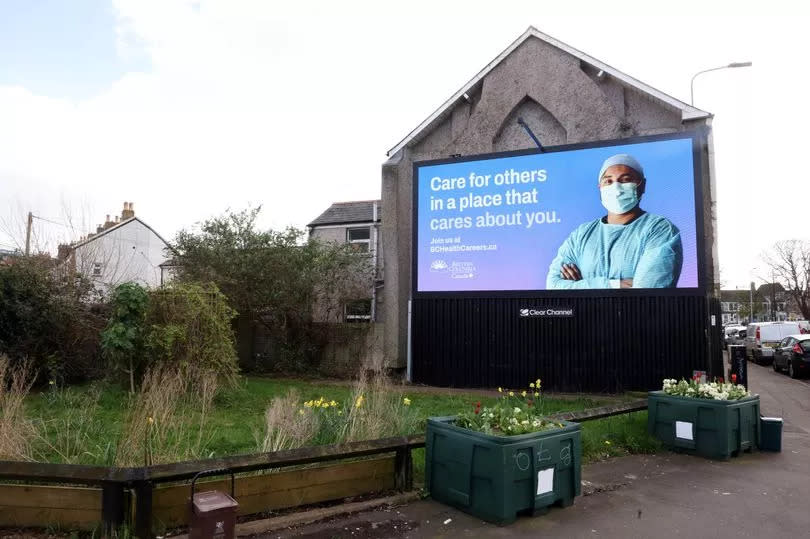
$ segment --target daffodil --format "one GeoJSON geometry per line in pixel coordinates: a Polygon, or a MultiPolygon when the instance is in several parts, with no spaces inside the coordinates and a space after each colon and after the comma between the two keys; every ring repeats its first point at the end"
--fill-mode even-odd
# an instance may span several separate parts
{"type": "Polygon", "coordinates": [[[523,392],[522,390],[521,396],[525,398],[527,396],[527,392],[524,390],[523,392]]]}
{"type": "Polygon", "coordinates": [[[509,391],[508,394],[511,398],[512,397],[514,396],[514,392],[513,391],[509,391]]]}
{"type": "Polygon", "coordinates": [[[411,404],[411,400],[409,398],[405,397],[404,399],[403,397],[403,403],[405,406],[409,406],[411,404]]]}
{"type": "Polygon", "coordinates": [[[148,417],[147,420],[150,425],[154,423],[154,419],[152,417],[148,417]]]}
{"type": "Polygon", "coordinates": [[[611,445],[611,442],[609,440],[605,440],[605,444],[607,445],[611,445]]]}
{"type": "Polygon", "coordinates": [[[334,400],[332,400],[331,402],[330,400],[329,406],[334,407],[335,407],[339,404],[334,400]]]}
{"type": "Polygon", "coordinates": [[[539,397],[539,392],[534,392],[534,397],[539,397]]]}
{"type": "Polygon", "coordinates": [[[304,415],[305,414],[305,410],[304,409],[300,409],[299,412],[300,415],[304,415]]]}
{"type": "Polygon", "coordinates": [[[356,408],[360,408],[362,406],[364,399],[363,395],[359,395],[356,400],[355,405],[356,408]]]}
{"type": "Polygon", "coordinates": [[[502,387],[498,387],[498,392],[500,393],[504,392],[503,391],[502,387]]]}
{"type": "Polygon", "coordinates": [[[529,385],[529,387],[533,389],[534,387],[535,389],[535,383],[533,382],[532,381],[529,385]]]}

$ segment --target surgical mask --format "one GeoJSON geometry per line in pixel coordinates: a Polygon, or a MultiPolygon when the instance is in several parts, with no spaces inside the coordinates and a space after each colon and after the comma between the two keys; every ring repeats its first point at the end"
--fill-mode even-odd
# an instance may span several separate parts
{"type": "Polygon", "coordinates": [[[629,182],[623,183],[616,182],[600,188],[600,195],[603,206],[610,212],[616,214],[623,214],[634,208],[639,202],[637,191],[637,184],[633,182],[629,182]]]}

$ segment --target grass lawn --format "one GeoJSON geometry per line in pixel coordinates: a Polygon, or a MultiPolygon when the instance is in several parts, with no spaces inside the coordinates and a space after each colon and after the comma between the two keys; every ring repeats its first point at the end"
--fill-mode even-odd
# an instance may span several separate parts
{"type": "MultiPolygon", "coordinates": [[[[26,402],[27,418],[41,420],[48,428],[45,436],[35,443],[39,460],[110,465],[129,399],[127,392],[116,387],[88,385],[30,394],[26,402]],[[73,451],[74,458],[64,459],[70,444],[83,446],[80,452],[73,451]],[[94,391],[99,391],[95,407],[84,406],[94,391]]],[[[247,377],[239,388],[219,390],[206,425],[205,458],[256,452],[262,433],[265,410],[274,397],[284,395],[292,387],[300,393],[302,402],[322,397],[344,403],[351,397],[352,387],[321,381],[309,381],[247,377]]],[[[646,411],[617,417],[583,423],[583,456],[585,462],[622,454],[655,451],[659,445],[646,434],[646,411]]],[[[411,408],[421,420],[415,433],[424,431],[424,419],[431,416],[452,415],[480,401],[485,405],[493,403],[497,398],[473,394],[425,392],[405,387],[402,394],[411,400],[411,408]]],[[[545,398],[545,413],[583,409],[607,404],[607,400],[597,397],[584,396],[580,398],[545,398]]],[[[424,468],[424,451],[414,452],[414,462],[417,481],[421,478],[424,468]]]]}

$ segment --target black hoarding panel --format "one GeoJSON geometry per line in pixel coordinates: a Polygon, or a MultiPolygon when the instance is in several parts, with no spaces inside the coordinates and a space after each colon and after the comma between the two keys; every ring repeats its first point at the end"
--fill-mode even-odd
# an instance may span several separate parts
{"type": "Polygon", "coordinates": [[[664,377],[690,377],[693,370],[722,371],[716,336],[717,321],[710,335],[698,328],[711,328],[709,316],[716,313],[716,305],[709,305],[705,296],[635,296],[631,297],[503,298],[418,298],[413,300],[412,354],[414,382],[442,386],[523,388],[539,376],[545,388],[561,391],[609,392],[658,389],[664,377]],[[707,357],[715,358],[709,365],[707,357]]]}

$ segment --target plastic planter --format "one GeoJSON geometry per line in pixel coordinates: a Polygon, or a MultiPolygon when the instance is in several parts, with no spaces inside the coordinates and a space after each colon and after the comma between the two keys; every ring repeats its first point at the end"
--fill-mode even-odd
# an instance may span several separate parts
{"type": "Polygon", "coordinates": [[[760,403],[758,395],[738,400],[725,401],[667,395],[662,390],[649,393],[648,404],[648,431],[666,445],[674,449],[710,458],[726,460],[744,450],[753,450],[757,445],[759,434],[759,417],[760,403]]]}
{"type": "Polygon", "coordinates": [[[581,493],[581,430],[579,424],[562,421],[562,428],[515,436],[497,436],[480,433],[455,426],[455,417],[428,418],[426,433],[426,487],[433,498],[484,520],[500,524],[512,523],[520,512],[540,514],[555,503],[563,507],[573,504],[573,498],[581,493]]]}

